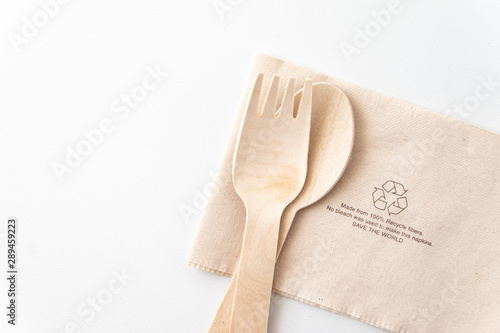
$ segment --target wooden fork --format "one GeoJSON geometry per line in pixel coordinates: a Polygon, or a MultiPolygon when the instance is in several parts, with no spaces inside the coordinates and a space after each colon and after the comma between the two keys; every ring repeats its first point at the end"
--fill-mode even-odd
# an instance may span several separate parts
{"type": "Polygon", "coordinates": [[[268,318],[281,216],[285,208],[300,192],[306,179],[312,104],[312,81],[305,80],[304,89],[296,117],[293,116],[294,104],[294,91],[295,79],[290,78],[283,98],[280,114],[276,114],[276,105],[279,81],[279,77],[274,75],[261,111],[259,108],[259,98],[264,74],[258,73],[247,104],[236,147],[233,166],[233,179],[235,190],[244,202],[247,213],[245,230],[234,294],[231,321],[231,332],[245,332],[258,333],[267,331],[268,318]]]}
{"type": "MultiPolygon", "coordinates": [[[[298,196],[287,206],[282,215],[280,223],[280,233],[278,243],[278,256],[282,248],[297,211],[318,201],[333,188],[345,170],[350,158],[354,141],[354,115],[348,97],[338,88],[331,84],[323,82],[313,83],[313,106],[311,118],[311,133],[308,158],[308,170],[304,186],[298,196]]],[[[237,272],[236,270],[222,302],[212,323],[208,333],[227,333],[230,329],[230,322],[237,272]]],[[[295,92],[295,102],[299,101],[302,95],[302,90],[295,92]]]]}

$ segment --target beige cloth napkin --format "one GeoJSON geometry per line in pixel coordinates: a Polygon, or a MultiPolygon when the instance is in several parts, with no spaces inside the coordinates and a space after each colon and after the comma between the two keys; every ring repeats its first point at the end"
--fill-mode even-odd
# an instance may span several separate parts
{"type": "MultiPolygon", "coordinates": [[[[356,134],[352,158],[342,178],[333,190],[320,201],[298,213],[277,264],[274,285],[275,292],[327,310],[351,317],[392,332],[463,332],[500,333],[500,136],[457,120],[266,55],[257,55],[252,66],[247,87],[248,92],[256,72],[263,72],[269,80],[274,72],[284,78],[295,76],[299,88],[306,78],[333,83],[345,92],[352,104],[355,116],[356,134]]],[[[245,94],[238,109],[238,116],[226,148],[215,187],[204,211],[188,260],[189,265],[220,274],[231,275],[236,268],[244,230],[245,208],[233,188],[231,177],[232,158],[239,124],[246,98],[245,94]]]]}

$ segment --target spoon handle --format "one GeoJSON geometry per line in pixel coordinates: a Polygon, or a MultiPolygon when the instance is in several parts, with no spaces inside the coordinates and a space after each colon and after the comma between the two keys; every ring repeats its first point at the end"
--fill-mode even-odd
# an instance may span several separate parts
{"type": "MultiPolygon", "coordinates": [[[[210,328],[209,333],[228,333],[230,330],[230,323],[232,311],[232,307],[234,298],[234,293],[236,285],[236,279],[239,268],[239,264],[234,273],[223,300],[218,310],[210,328]]],[[[278,257],[294,218],[297,210],[292,202],[283,212],[280,223],[280,231],[277,250],[277,257],[278,257]]]]}

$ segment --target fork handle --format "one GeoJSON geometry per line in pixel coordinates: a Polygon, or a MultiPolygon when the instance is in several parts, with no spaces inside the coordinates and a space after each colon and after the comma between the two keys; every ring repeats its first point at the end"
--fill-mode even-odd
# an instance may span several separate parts
{"type": "Polygon", "coordinates": [[[267,328],[277,248],[280,218],[284,208],[277,205],[267,204],[261,209],[247,207],[247,218],[240,259],[239,267],[237,272],[230,328],[230,332],[239,333],[247,332],[252,333],[265,333],[267,328]]]}
{"type": "MultiPolygon", "coordinates": [[[[239,268],[239,264],[235,271],[229,285],[223,300],[220,305],[208,333],[228,333],[230,329],[230,324],[231,314],[234,297],[234,293],[236,285],[236,281],[239,268]]],[[[291,204],[287,206],[281,217],[280,226],[280,231],[277,252],[279,255],[293,220],[299,207],[292,202],[291,204]]]]}

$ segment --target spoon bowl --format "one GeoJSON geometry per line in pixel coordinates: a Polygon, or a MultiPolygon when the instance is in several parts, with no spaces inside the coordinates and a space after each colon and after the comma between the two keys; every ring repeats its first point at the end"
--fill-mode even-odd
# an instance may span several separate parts
{"type": "MultiPolygon", "coordinates": [[[[354,141],[354,117],[350,101],[342,91],[334,85],[326,82],[313,83],[313,104],[311,124],[311,132],[308,160],[308,169],[305,183],[302,190],[292,203],[287,206],[281,218],[277,257],[280,252],[297,211],[318,201],[331,191],[342,175],[350,159],[354,141]]],[[[302,93],[302,89],[295,94],[296,100],[300,100],[302,93]]]]}

